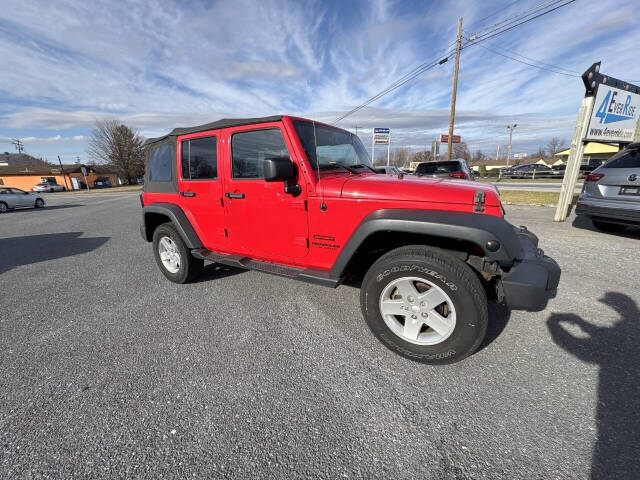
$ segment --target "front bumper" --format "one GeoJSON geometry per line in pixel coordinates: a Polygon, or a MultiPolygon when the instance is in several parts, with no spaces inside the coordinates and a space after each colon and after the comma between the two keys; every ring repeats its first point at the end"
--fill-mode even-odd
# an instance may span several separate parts
{"type": "Polygon", "coordinates": [[[556,261],[545,255],[543,251],[537,247],[538,239],[534,234],[525,229],[519,228],[519,235],[521,246],[520,254],[508,272],[503,276],[499,288],[504,303],[510,310],[540,311],[545,309],[549,299],[555,297],[560,278],[561,270],[556,261]]]}

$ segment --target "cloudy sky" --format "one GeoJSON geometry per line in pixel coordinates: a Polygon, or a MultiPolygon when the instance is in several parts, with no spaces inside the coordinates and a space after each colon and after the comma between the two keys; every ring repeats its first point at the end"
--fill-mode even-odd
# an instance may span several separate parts
{"type": "MultiPolygon", "coordinates": [[[[192,125],[227,117],[291,113],[330,122],[422,63],[443,56],[455,38],[457,16],[462,16],[466,36],[542,2],[538,0],[369,1],[256,0],[206,1],[71,1],[4,0],[0,15],[0,151],[12,151],[11,138],[22,138],[28,153],[54,160],[59,153],[64,161],[86,160],[86,139],[95,120],[116,117],[148,136],[159,135],[174,127],[192,125]]],[[[517,123],[513,151],[534,152],[554,135],[569,140],[584,89],[580,78],[539,70],[505,58],[477,45],[462,51],[457,104],[456,131],[472,148],[495,154],[497,146],[507,143],[506,124],[517,123]]],[[[627,0],[578,1],[481,44],[578,73],[602,59],[602,72],[629,81],[640,81],[640,65],[636,59],[640,36],[638,10],[627,0]]],[[[357,125],[365,145],[369,145],[371,126],[391,127],[393,145],[421,149],[447,130],[453,60],[431,70],[338,124],[348,129],[357,125]]]]}

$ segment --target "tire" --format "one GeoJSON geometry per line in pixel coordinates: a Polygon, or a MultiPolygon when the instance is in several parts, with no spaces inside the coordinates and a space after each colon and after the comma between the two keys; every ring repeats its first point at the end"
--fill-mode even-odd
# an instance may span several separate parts
{"type": "Polygon", "coordinates": [[[56,190],[52,189],[54,188],[50,188],[49,192],[52,193],[56,190]]]}
{"type": "Polygon", "coordinates": [[[592,224],[593,222],[594,227],[601,231],[606,232],[615,233],[624,231],[628,226],[621,224],[613,223],[597,220],[592,219],[592,224]]]}
{"type": "Polygon", "coordinates": [[[364,277],[361,290],[361,308],[367,324],[374,335],[388,348],[396,353],[418,362],[432,364],[448,364],[460,361],[474,352],[485,337],[488,321],[487,297],[481,282],[472,269],[462,261],[439,249],[418,245],[400,247],[385,254],[372,265],[364,277]],[[388,312],[399,311],[400,315],[393,313],[383,315],[380,308],[384,300],[388,312]],[[408,286],[413,286],[413,290],[407,290],[408,286]],[[407,292],[404,296],[399,290],[407,292]],[[413,299],[411,293],[417,294],[413,299]]]}
{"type": "Polygon", "coordinates": [[[38,198],[35,202],[35,208],[43,208],[44,206],[44,201],[42,199],[38,198]]]}
{"type": "Polygon", "coordinates": [[[171,222],[167,222],[157,227],[153,235],[153,246],[155,259],[161,271],[167,279],[175,283],[184,284],[192,281],[200,275],[204,266],[204,260],[195,258],[190,252],[183,240],[171,222]],[[169,254],[169,258],[166,263],[161,257],[161,251],[169,254]]]}
{"type": "Polygon", "coordinates": [[[2,213],[6,213],[8,210],[8,205],[4,202],[0,202],[0,214],[2,213]]]}

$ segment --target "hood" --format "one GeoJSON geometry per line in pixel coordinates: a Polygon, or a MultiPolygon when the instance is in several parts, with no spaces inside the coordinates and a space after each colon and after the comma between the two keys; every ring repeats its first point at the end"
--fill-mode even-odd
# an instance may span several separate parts
{"type": "Polygon", "coordinates": [[[418,201],[447,203],[474,204],[475,193],[479,190],[485,192],[485,206],[500,206],[499,194],[496,187],[490,184],[472,181],[458,180],[443,178],[419,177],[407,175],[402,178],[394,176],[372,174],[348,177],[342,186],[340,196],[344,198],[377,199],[392,199],[400,201],[418,201]]]}

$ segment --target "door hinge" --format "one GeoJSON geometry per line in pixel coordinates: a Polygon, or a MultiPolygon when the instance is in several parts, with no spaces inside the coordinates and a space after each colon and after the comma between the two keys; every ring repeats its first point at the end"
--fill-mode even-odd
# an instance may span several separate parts
{"type": "Polygon", "coordinates": [[[227,239],[228,237],[228,232],[226,228],[224,230],[224,234],[227,239]]]}
{"type": "Polygon", "coordinates": [[[310,246],[309,242],[309,238],[307,236],[306,241],[306,246],[308,250],[310,246]]]}
{"type": "Polygon", "coordinates": [[[222,197],[220,199],[220,204],[223,208],[224,206],[224,201],[222,197]]]}
{"type": "Polygon", "coordinates": [[[308,204],[306,198],[304,201],[304,210],[307,211],[308,211],[308,204]]]}

